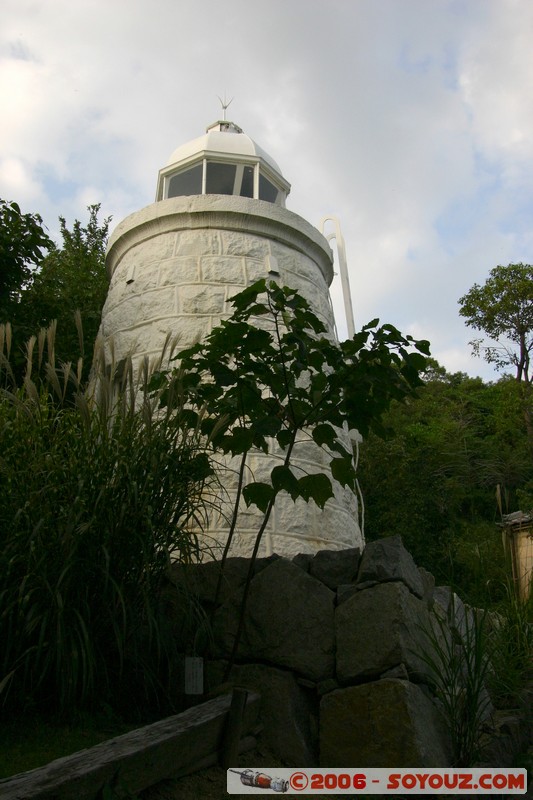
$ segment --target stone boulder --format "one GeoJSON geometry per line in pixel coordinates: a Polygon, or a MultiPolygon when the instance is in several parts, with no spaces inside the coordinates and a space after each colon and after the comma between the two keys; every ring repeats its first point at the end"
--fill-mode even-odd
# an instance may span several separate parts
{"type": "MultiPolygon", "coordinates": [[[[286,763],[305,767],[316,766],[318,762],[318,700],[315,692],[300,685],[291,672],[261,664],[234,665],[228,680],[233,685],[249,689],[260,695],[260,718],[262,727],[261,738],[273,753],[286,763]]],[[[207,665],[211,685],[215,685],[223,680],[226,662],[216,662],[207,665]]]]}
{"type": "Polygon", "coordinates": [[[465,643],[473,641],[476,634],[476,627],[479,628],[479,620],[476,619],[474,611],[471,607],[465,605],[458,595],[448,586],[440,586],[435,588],[434,593],[434,600],[435,606],[440,608],[440,612],[441,618],[445,618],[451,630],[465,643]]]}
{"type": "Polygon", "coordinates": [[[337,648],[337,679],[344,685],[378,678],[388,670],[403,664],[409,676],[417,680],[427,680],[428,668],[420,655],[428,650],[428,640],[425,631],[431,630],[429,612],[426,604],[413,595],[403,582],[390,582],[377,585],[354,594],[336,608],[335,621],[337,648]]]}
{"type": "Polygon", "coordinates": [[[307,553],[299,553],[292,558],[292,562],[300,568],[305,572],[309,572],[310,565],[313,559],[313,554],[307,553]]]}
{"type": "MultiPolygon", "coordinates": [[[[316,681],[335,676],[334,592],[286,559],[280,558],[271,563],[252,579],[247,603],[245,623],[238,653],[238,660],[259,661],[292,670],[299,675],[316,681]]],[[[231,654],[236,632],[242,593],[237,591],[214,615],[213,622],[214,640],[214,657],[227,659],[231,654]]]]}
{"type": "Polygon", "coordinates": [[[368,543],[363,552],[356,583],[399,581],[403,582],[412,593],[421,598],[425,595],[425,587],[421,575],[411,555],[403,545],[401,537],[397,535],[381,539],[368,543]]]}
{"type": "MultiPolygon", "coordinates": [[[[340,605],[356,593],[361,590],[361,587],[356,584],[351,583],[349,584],[342,584],[337,587],[336,598],[336,605],[340,605]]],[[[371,584],[375,586],[375,583],[371,584]]],[[[369,588],[365,586],[364,588],[369,588]]]]}
{"type": "Polygon", "coordinates": [[[321,701],[320,712],[320,765],[330,767],[375,767],[390,768],[413,767],[450,767],[450,745],[444,724],[440,713],[433,703],[419,687],[407,681],[392,679],[386,679],[338,690],[324,696],[321,701]]]}
{"type": "Polygon", "coordinates": [[[422,583],[424,590],[423,599],[427,601],[430,605],[433,603],[435,586],[435,579],[433,575],[429,571],[422,567],[418,567],[418,570],[421,577],[422,583]]]}
{"type": "MultiPolygon", "coordinates": [[[[169,570],[169,579],[179,591],[185,594],[189,593],[195,596],[203,604],[214,604],[217,583],[221,572],[221,561],[213,560],[195,564],[172,564],[169,570]]],[[[234,594],[237,589],[244,586],[247,576],[250,563],[250,559],[243,557],[230,557],[226,559],[222,573],[218,603],[221,604],[234,594]]],[[[275,554],[269,557],[258,558],[254,565],[254,575],[258,573],[280,557],[275,554]]]]}
{"type": "Polygon", "coordinates": [[[309,571],[310,575],[318,579],[329,588],[335,591],[341,584],[350,584],[356,579],[358,571],[361,554],[360,548],[350,548],[348,549],[334,551],[330,550],[323,550],[316,553],[309,566],[309,571]]]}

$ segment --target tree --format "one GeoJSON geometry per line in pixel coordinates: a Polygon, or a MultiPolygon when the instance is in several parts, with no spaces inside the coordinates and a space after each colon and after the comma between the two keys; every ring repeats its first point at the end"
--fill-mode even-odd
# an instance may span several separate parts
{"type": "Polygon", "coordinates": [[[512,365],[516,370],[515,379],[521,388],[522,400],[522,410],[526,423],[528,440],[531,453],[533,456],[533,425],[531,357],[533,349],[533,265],[520,263],[494,267],[483,287],[475,284],[468,293],[459,299],[460,314],[467,319],[466,324],[487,334],[494,344],[483,345],[483,338],[471,342],[476,355],[482,351],[486,361],[495,365],[498,370],[512,365]]]}
{"type": "Polygon", "coordinates": [[[0,322],[7,322],[19,299],[22,291],[31,279],[32,273],[42,260],[45,251],[54,249],[54,243],[43,230],[41,217],[37,214],[23,214],[17,203],[0,200],[0,322]]]}
{"type": "Polygon", "coordinates": [[[516,509],[519,490],[533,484],[533,471],[522,404],[522,385],[509,375],[492,384],[460,373],[448,374],[433,362],[424,375],[425,385],[403,404],[393,403],[383,419],[389,434],[383,437],[368,433],[361,447],[359,478],[365,502],[366,540],[399,533],[418,564],[432,572],[439,583],[450,583],[460,589],[474,603],[486,603],[488,591],[494,601],[503,588],[505,573],[500,536],[494,523],[501,517],[496,495],[499,486],[503,514],[516,509]]]}
{"type": "Polygon", "coordinates": [[[41,263],[39,271],[32,275],[28,284],[21,294],[20,301],[13,310],[12,321],[15,339],[21,352],[26,341],[42,328],[48,327],[53,320],[57,321],[56,357],[61,361],[76,363],[80,355],[84,357],[85,366],[89,369],[101,317],[101,312],[107,293],[108,281],[105,266],[105,256],[110,218],[98,221],[99,205],[88,206],[89,220],[85,226],[76,219],[71,230],[67,227],[65,219],[60,216],[62,247],[54,247],[41,263]],[[75,320],[76,312],[80,313],[83,330],[83,338],[81,342],[75,320]]]}
{"type": "Polygon", "coordinates": [[[241,459],[233,515],[222,560],[223,570],[237,522],[241,496],[248,507],[254,505],[263,513],[256,537],[242,599],[241,610],[230,666],[237,654],[247,596],[260,543],[278,494],[284,490],[295,500],[314,501],[321,509],[334,494],[330,477],[324,472],[300,475],[292,462],[302,444],[312,442],[326,455],[331,475],[343,486],[355,490],[356,473],[351,445],[338,435],[341,428],[356,428],[363,434],[376,427],[393,400],[404,401],[421,382],[418,374],[426,365],[429,344],[403,335],[389,323],[378,327],[379,319],[366,324],[353,338],[339,344],[327,339],[325,327],[297,291],[262,279],[231,299],[235,313],[211,332],[205,340],[179,353],[180,368],[154,376],[152,387],[162,390],[161,403],[167,407],[173,397],[186,400],[192,426],[199,426],[215,451],[241,459]],[[252,451],[274,452],[278,455],[278,464],[272,468],[268,482],[245,480],[247,462],[252,451]]]}
{"type": "Polygon", "coordinates": [[[465,317],[467,325],[483,332],[496,343],[483,346],[483,339],[478,339],[471,342],[475,353],[479,355],[482,351],[486,361],[495,365],[498,370],[512,365],[516,370],[516,380],[530,385],[531,379],[531,355],[533,348],[533,265],[518,263],[494,267],[483,286],[476,284],[459,300],[461,316],[465,317]]]}

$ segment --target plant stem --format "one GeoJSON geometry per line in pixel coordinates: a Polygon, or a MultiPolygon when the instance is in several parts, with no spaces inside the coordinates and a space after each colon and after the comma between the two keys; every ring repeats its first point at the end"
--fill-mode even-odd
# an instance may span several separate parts
{"type": "Polygon", "coordinates": [[[235,503],[234,505],[232,519],[227,539],[220,564],[220,568],[215,592],[214,603],[214,610],[218,602],[223,576],[224,568],[233,537],[238,517],[238,510],[242,493],[244,474],[248,452],[246,450],[242,455],[239,471],[238,483],[235,503]]]}
{"type": "MultiPolygon", "coordinates": [[[[256,560],[263,534],[266,529],[275,501],[275,494],[269,502],[267,507],[260,527],[257,534],[249,566],[241,603],[237,629],[230,659],[225,671],[223,680],[224,682],[228,680],[237,655],[244,625],[244,619],[248,597],[256,560]]],[[[292,438],[288,445],[284,463],[285,467],[289,466],[292,452],[295,444],[298,428],[294,428],[292,432],[292,438]]]]}

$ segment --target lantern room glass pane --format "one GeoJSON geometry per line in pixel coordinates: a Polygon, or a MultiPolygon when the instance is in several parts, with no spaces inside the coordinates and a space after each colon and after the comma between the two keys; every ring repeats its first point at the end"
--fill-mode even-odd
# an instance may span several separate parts
{"type": "Polygon", "coordinates": [[[240,196],[244,197],[253,198],[254,182],[254,168],[250,166],[245,166],[243,171],[243,175],[240,190],[240,196]]]}
{"type": "Polygon", "coordinates": [[[168,191],[167,196],[168,198],[187,195],[198,195],[202,194],[202,164],[200,163],[185,171],[174,175],[168,180],[168,191]]]}
{"type": "Polygon", "coordinates": [[[271,203],[275,203],[277,199],[278,195],[278,188],[267,179],[264,175],[260,173],[259,180],[259,199],[264,200],[271,203]]]}
{"type": "Polygon", "coordinates": [[[236,165],[232,164],[212,162],[207,162],[206,185],[206,194],[223,194],[232,195],[234,191],[236,169],[236,165]]]}

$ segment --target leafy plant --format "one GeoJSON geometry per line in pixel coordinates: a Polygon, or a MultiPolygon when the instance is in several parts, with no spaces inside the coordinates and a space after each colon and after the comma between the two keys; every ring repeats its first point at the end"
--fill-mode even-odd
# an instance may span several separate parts
{"type": "Polygon", "coordinates": [[[5,322],[10,316],[20,297],[21,292],[31,279],[32,270],[42,259],[45,251],[53,249],[54,245],[42,227],[42,218],[37,214],[23,214],[17,203],[0,200],[0,322],[5,322]]]}
{"type": "Polygon", "coordinates": [[[533,662],[533,597],[526,604],[518,598],[515,587],[511,584],[505,584],[506,599],[492,615],[489,636],[492,668],[488,676],[489,686],[494,703],[499,707],[514,707],[520,700],[520,694],[530,676],[533,662]]]}
{"type": "Polygon", "coordinates": [[[356,427],[362,434],[379,425],[380,417],[393,399],[402,400],[421,384],[419,373],[425,366],[428,343],[405,337],[391,325],[378,326],[378,320],[373,320],[351,339],[338,345],[325,335],[327,330],[304,299],[294,290],[262,279],[231,299],[235,313],[217,327],[204,341],[177,354],[180,368],[155,375],[150,386],[160,392],[162,406],[168,408],[174,385],[180,385],[190,411],[190,420],[209,438],[215,451],[240,459],[233,514],[222,560],[224,566],[239,519],[241,497],[247,506],[255,506],[263,513],[254,544],[234,649],[236,655],[242,628],[242,620],[255,560],[278,493],[285,491],[294,499],[313,500],[321,509],[334,494],[330,475],[343,486],[355,490],[356,475],[351,446],[340,432],[356,427]],[[312,442],[326,454],[330,472],[321,471],[300,475],[293,466],[293,457],[303,442],[312,442]],[[245,481],[248,458],[253,451],[275,454],[279,462],[271,469],[269,481],[245,481]]]}
{"type": "Polygon", "coordinates": [[[403,404],[393,403],[384,416],[385,437],[371,433],[365,437],[360,449],[360,483],[364,486],[367,515],[365,534],[369,541],[385,535],[399,534],[417,562],[434,574],[438,583],[452,585],[474,605],[483,606],[503,600],[506,571],[500,533],[495,523],[500,517],[499,496],[503,513],[530,506],[520,502],[520,488],[526,489],[533,475],[533,464],[528,448],[527,430],[521,407],[520,386],[509,376],[491,384],[461,373],[449,374],[434,367],[415,396],[403,404]],[[494,494],[499,484],[498,497],[494,494]]]}
{"type": "Polygon", "coordinates": [[[459,299],[460,314],[466,318],[466,324],[485,333],[490,338],[487,345],[483,339],[472,340],[471,344],[475,355],[483,354],[484,359],[500,370],[510,366],[515,368],[515,377],[520,387],[523,413],[527,428],[530,453],[533,457],[533,395],[531,367],[533,349],[533,265],[518,263],[505,266],[498,265],[490,271],[490,276],[481,287],[475,283],[468,293],[459,299]]]}
{"type": "MultiPolygon", "coordinates": [[[[165,619],[163,589],[170,559],[188,561],[198,558],[201,548],[189,528],[201,526],[205,508],[204,492],[213,474],[199,431],[185,422],[185,410],[177,397],[166,414],[157,410],[157,401],[131,382],[131,364],[120,380],[114,368],[97,370],[92,390],[85,389],[80,379],[83,365],[55,364],[53,329],[29,341],[26,375],[22,386],[13,386],[5,346],[0,358],[4,389],[0,389],[0,683],[4,704],[16,708],[28,703],[58,707],[66,712],[104,702],[127,709],[162,701],[173,655],[182,645],[165,619]],[[38,353],[39,371],[33,374],[33,349],[38,353]]],[[[189,601],[190,614],[200,613],[189,601]]]]}
{"type": "Polygon", "coordinates": [[[490,705],[490,697],[486,688],[487,675],[490,668],[489,648],[486,633],[486,613],[456,605],[453,594],[447,612],[434,611],[430,628],[422,628],[427,640],[427,647],[418,656],[428,665],[434,691],[443,711],[451,741],[454,767],[472,766],[479,753],[479,743],[482,726],[490,705]]]}
{"type": "Polygon", "coordinates": [[[533,265],[520,263],[494,267],[490,272],[490,276],[482,286],[475,284],[459,301],[461,315],[466,318],[466,324],[485,333],[493,343],[485,346],[482,339],[471,342],[475,355],[482,353],[486,361],[495,365],[498,370],[512,365],[516,370],[516,380],[527,384],[531,383],[530,365],[533,348],[533,265]]]}
{"type": "Polygon", "coordinates": [[[84,379],[88,378],[103,305],[107,294],[108,278],[105,266],[105,256],[110,218],[100,221],[98,217],[100,205],[88,206],[89,218],[85,225],[76,219],[70,229],[64,218],[60,217],[61,246],[53,246],[49,254],[40,261],[37,269],[32,272],[8,318],[12,325],[16,346],[12,365],[18,376],[23,377],[24,367],[23,346],[32,335],[37,336],[40,329],[49,327],[55,320],[58,333],[55,342],[57,361],[76,363],[80,354],[84,359],[84,379]]]}

